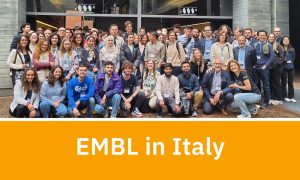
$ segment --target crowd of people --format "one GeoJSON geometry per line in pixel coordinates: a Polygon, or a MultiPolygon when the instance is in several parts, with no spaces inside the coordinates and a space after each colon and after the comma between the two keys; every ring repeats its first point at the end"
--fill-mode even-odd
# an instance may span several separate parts
{"type": "Polygon", "coordinates": [[[34,32],[28,22],[22,25],[18,34],[13,38],[7,62],[10,68],[12,82],[14,89],[14,97],[9,109],[10,114],[15,117],[81,117],[84,113],[88,118],[97,115],[108,118],[127,117],[130,113],[137,117],[143,117],[143,113],[153,113],[158,118],[163,117],[165,111],[175,117],[197,117],[199,113],[211,114],[217,109],[226,116],[229,110],[239,112],[238,118],[249,118],[258,113],[259,108],[267,108],[271,105],[278,105],[287,102],[295,102],[293,85],[294,73],[295,50],[292,46],[288,36],[282,36],[279,27],[274,28],[273,32],[269,34],[264,30],[255,31],[250,28],[237,27],[232,30],[228,25],[223,25],[218,29],[214,31],[210,25],[206,25],[201,31],[191,26],[185,26],[183,32],[180,31],[180,25],[176,24],[170,29],[163,28],[148,32],[145,28],[141,28],[137,33],[133,32],[133,23],[127,20],[124,24],[124,32],[120,31],[117,25],[112,23],[107,32],[93,28],[89,30],[84,30],[77,26],[72,29],[61,27],[56,30],[38,28],[34,32]]]}

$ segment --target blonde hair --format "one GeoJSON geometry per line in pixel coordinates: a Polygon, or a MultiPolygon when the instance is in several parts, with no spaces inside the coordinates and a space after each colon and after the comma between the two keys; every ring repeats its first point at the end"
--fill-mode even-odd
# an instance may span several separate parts
{"type": "Polygon", "coordinates": [[[59,51],[60,51],[61,55],[65,53],[69,53],[67,54],[72,55],[72,43],[70,39],[68,38],[64,38],[62,41],[59,51]],[[64,43],[67,41],[69,41],[71,46],[70,47],[70,48],[67,52],[66,49],[64,47],[64,43]]]}

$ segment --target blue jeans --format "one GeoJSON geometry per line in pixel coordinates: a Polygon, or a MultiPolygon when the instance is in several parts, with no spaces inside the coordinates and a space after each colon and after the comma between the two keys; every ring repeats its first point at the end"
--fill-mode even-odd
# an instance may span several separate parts
{"type": "Polygon", "coordinates": [[[254,79],[255,83],[259,86],[257,87],[262,87],[260,86],[260,82],[261,80],[263,84],[264,104],[268,104],[271,98],[270,88],[269,79],[269,70],[268,66],[266,69],[261,69],[260,67],[256,67],[252,70],[254,70],[254,74],[253,74],[255,78],[254,79]]]}
{"type": "MultiPolygon", "coordinates": [[[[50,113],[50,110],[52,105],[49,100],[44,100],[40,103],[39,107],[40,105],[40,110],[42,114],[43,119],[44,118],[48,118],[50,113]]],[[[62,103],[60,103],[60,104],[56,109],[55,107],[56,113],[56,115],[59,116],[63,116],[67,115],[67,110],[66,106],[62,103]]]]}
{"type": "MultiPolygon", "coordinates": [[[[80,102],[79,106],[77,108],[78,110],[82,110],[86,108],[87,108],[87,116],[88,118],[92,118],[93,116],[93,112],[95,105],[95,101],[94,97],[91,97],[88,101],[84,101],[80,102]]],[[[73,109],[70,107],[68,107],[68,113],[71,115],[73,115],[73,109]]]]}
{"type": "Polygon", "coordinates": [[[97,75],[98,74],[91,71],[87,70],[87,76],[90,77],[95,83],[95,80],[97,75]]]}
{"type": "Polygon", "coordinates": [[[116,117],[120,107],[121,97],[119,94],[115,94],[112,98],[108,99],[107,98],[106,104],[96,104],[95,109],[93,110],[95,110],[97,114],[103,114],[101,115],[105,114],[106,110],[106,106],[112,106],[112,110],[111,115],[112,117],[116,117]]]}
{"type": "Polygon", "coordinates": [[[250,116],[251,116],[251,113],[255,111],[255,105],[260,102],[261,96],[260,94],[252,93],[239,93],[234,95],[234,101],[231,105],[232,108],[239,108],[241,112],[241,115],[245,116],[243,117],[250,116]]]}
{"type": "Polygon", "coordinates": [[[219,103],[215,106],[213,106],[210,102],[210,101],[205,98],[203,106],[203,114],[204,114],[208,115],[213,113],[214,108],[221,108],[223,109],[233,101],[233,94],[231,93],[226,93],[228,94],[223,94],[220,98],[220,99],[219,103]]]}

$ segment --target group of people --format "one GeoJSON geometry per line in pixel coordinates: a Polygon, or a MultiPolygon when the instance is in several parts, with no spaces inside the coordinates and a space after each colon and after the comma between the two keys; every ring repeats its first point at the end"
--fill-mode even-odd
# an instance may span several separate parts
{"type": "Polygon", "coordinates": [[[207,25],[201,32],[191,26],[186,26],[181,34],[180,25],[175,25],[169,32],[165,28],[150,32],[146,32],[145,28],[141,28],[138,33],[133,33],[133,23],[127,20],[124,24],[125,32],[120,31],[115,23],[108,28],[109,32],[103,32],[95,28],[85,32],[79,27],[68,29],[61,27],[55,32],[49,29],[44,30],[38,27],[37,32],[32,31],[28,22],[21,26],[21,32],[13,39],[9,56],[7,62],[11,70],[11,77],[14,88],[14,97],[9,110],[10,114],[15,117],[81,117],[83,113],[88,117],[98,114],[107,118],[128,117],[129,113],[137,117],[143,117],[143,113],[156,113],[156,117],[163,117],[165,111],[174,116],[187,116],[198,117],[200,107],[204,114],[211,114],[216,108],[226,116],[228,109],[235,109],[240,112],[237,118],[251,118],[261,108],[268,108],[270,104],[277,105],[284,101],[295,102],[293,82],[294,74],[295,49],[291,45],[289,37],[280,35],[280,28],[276,27],[273,33],[269,34],[263,30],[255,32],[249,28],[235,28],[232,33],[229,26],[223,25],[213,33],[211,25],[207,25]]]}

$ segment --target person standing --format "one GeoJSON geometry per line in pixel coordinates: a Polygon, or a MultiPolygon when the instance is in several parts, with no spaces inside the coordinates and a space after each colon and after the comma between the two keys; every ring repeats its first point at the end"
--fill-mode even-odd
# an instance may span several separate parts
{"type": "Polygon", "coordinates": [[[260,30],[257,32],[259,41],[255,44],[255,48],[257,57],[257,61],[255,66],[253,70],[254,77],[254,81],[260,89],[260,81],[262,81],[263,85],[264,96],[264,100],[261,105],[261,108],[266,108],[269,106],[269,102],[271,98],[270,88],[269,79],[269,72],[270,66],[274,61],[274,52],[271,44],[267,42],[267,32],[264,30],[260,30]]]}
{"type": "Polygon", "coordinates": [[[10,51],[14,50],[12,49],[17,49],[17,44],[18,40],[21,35],[28,35],[31,30],[31,27],[29,23],[26,23],[22,24],[20,28],[20,32],[15,36],[14,37],[10,46],[10,51]]]}
{"type": "Polygon", "coordinates": [[[22,35],[17,38],[19,38],[17,42],[17,49],[13,49],[10,53],[7,60],[7,64],[8,64],[11,70],[11,76],[13,87],[15,86],[17,80],[21,79],[25,69],[31,66],[31,58],[32,54],[29,48],[29,40],[27,36],[26,35],[22,35]]]}
{"type": "Polygon", "coordinates": [[[283,71],[281,76],[281,80],[282,86],[283,97],[286,102],[292,102],[296,103],[296,101],[294,97],[294,78],[295,72],[294,67],[295,57],[296,53],[290,42],[290,41],[289,37],[286,36],[282,38],[282,43],[284,50],[284,57],[287,61],[283,64],[283,71]],[[288,93],[287,90],[287,85],[288,87],[288,93]]]}

